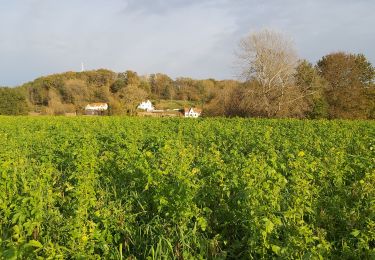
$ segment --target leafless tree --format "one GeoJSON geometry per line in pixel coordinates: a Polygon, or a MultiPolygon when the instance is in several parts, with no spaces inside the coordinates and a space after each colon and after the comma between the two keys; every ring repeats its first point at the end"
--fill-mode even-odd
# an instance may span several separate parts
{"type": "Polygon", "coordinates": [[[299,96],[303,94],[294,83],[294,77],[298,63],[298,57],[295,49],[292,40],[280,33],[275,31],[265,29],[260,31],[252,33],[240,41],[239,48],[237,54],[240,67],[241,77],[247,81],[256,81],[256,84],[248,90],[248,94],[252,103],[248,105],[254,107],[258,114],[270,117],[277,116],[287,116],[292,113],[296,102],[304,100],[299,96]]]}

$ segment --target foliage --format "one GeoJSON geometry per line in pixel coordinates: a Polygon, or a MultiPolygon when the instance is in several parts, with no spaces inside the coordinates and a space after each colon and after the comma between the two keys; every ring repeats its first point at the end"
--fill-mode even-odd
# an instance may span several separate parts
{"type": "Polygon", "coordinates": [[[28,105],[26,100],[26,96],[22,90],[23,89],[11,88],[7,88],[1,87],[0,90],[0,115],[22,115],[27,114],[28,110],[28,105]]]}
{"type": "Polygon", "coordinates": [[[168,76],[164,74],[158,73],[156,74],[152,74],[150,77],[150,85],[152,94],[156,97],[167,99],[172,99],[175,93],[175,91],[173,85],[173,80],[168,76]]]}
{"type": "Polygon", "coordinates": [[[301,90],[303,94],[303,98],[306,103],[308,107],[306,113],[309,118],[328,118],[328,104],[326,100],[325,93],[327,86],[327,82],[319,75],[318,71],[314,68],[312,64],[304,60],[299,63],[296,69],[295,80],[297,85],[301,90]]]}
{"type": "Polygon", "coordinates": [[[341,52],[329,54],[323,57],[317,64],[320,74],[329,82],[329,87],[326,92],[326,98],[329,104],[329,113],[331,118],[371,118],[371,114],[374,109],[375,105],[373,98],[371,98],[375,92],[374,79],[375,81],[375,70],[371,63],[367,60],[365,56],[361,54],[350,54],[341,52]]]}
{"type": "Polygon", "coordinates": [[[84,259],[260,259],[264,258],[301,259],[373,259],[375,255],[375,170],[374,166],[375,148],[375,123],[371,121],[317,121],[238,119],[214,119],[192,120],[112,117],[78,117],[74,118],[54,117],[33,118],[27,117],[0,117],[0,258],[9,259],[84,259]]]}
{"type": "Polygon", "coordinates": [[[133,85],[128,85],[128,86],[122,89],[118,92],[118,97],[121,103],[121,106],[128,114],[133,115],[136,109],[137,105],[147,98],[147,94],[144,90],[133,85]]]}

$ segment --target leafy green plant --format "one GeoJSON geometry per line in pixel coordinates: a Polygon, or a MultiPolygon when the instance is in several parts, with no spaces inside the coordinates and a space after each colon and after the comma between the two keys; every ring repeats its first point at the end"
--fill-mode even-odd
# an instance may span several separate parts
{"type": "Polygon", "coordinates": [[[375,257],[375,169],[375,124],[371,121],[306,121],[290,120],[226,119],[221,118],[196,120],[112,117],[79,117],[75,118],[53,117],[32,118],[28,117],[0,117],[0,259],[99,259],[181,259],[318,258],[370,259],[375,257]]]}

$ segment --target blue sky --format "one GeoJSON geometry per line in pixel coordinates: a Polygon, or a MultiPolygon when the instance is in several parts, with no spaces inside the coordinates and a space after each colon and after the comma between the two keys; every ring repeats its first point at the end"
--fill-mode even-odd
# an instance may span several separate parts
{"type": "Polygon", "coordinates": [[[101,0],[0,0],[0,85],[15,86],[34,79],[39,76],[67,71],[79,71],[83,61],[87,69],[107,68],[119,72],[129,69],[145,74],[158,72],[165,73],[174,78],[181,76],[200,78],[230,79],[236,76],[234,52],[239,40],[250,32],[264,28],[274,29],[285,33],[293,38],[300,57],[315,62],[324,55],[336,51],[344,51],[364,54],[375,65],[375,14],[375,0],[215,0],[101,0]]]}

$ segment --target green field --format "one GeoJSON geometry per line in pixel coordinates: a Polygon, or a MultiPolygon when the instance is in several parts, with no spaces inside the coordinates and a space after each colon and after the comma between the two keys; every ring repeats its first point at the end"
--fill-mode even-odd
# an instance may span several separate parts
{"type": "Polygon", "coordinates": [[[39,258],[102,259],[252,259],[268,258],[327,259],[375,259],[375,121],[317,121],[238,119],[173,119],[106,117],[0,117],[0,259],[34,259],[39,258]]]}

